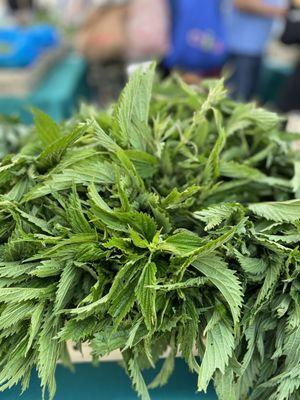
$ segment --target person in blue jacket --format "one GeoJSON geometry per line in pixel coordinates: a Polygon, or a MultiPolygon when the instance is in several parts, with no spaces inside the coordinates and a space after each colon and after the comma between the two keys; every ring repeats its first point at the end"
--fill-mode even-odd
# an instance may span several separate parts
{"type": "Polygon", "coordinates": [[[272,25],[275,19],[284,17],[286,13],[285,0],[229,0],[228,7],[225,20],[226,20],[227,43],[229,54],[229,66],[230,76],[228,84],[232,97],[237,100],[244,101],[248,101],[252,99],[255,94],[259,80],[262,61],[266,46],[272,29],[272,25]]]}

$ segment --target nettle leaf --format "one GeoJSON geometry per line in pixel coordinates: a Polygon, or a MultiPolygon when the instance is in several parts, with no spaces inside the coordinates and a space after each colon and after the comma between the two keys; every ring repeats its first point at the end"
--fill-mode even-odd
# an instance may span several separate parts
{"type": "Polygon", "coordinates": [[[122,287],[124,288],[124,285],[127,284],[130,279],[133,279],[140,270],[140,266],[139,266],[138,262],[141,257],[137,257],[137,259],[133,259],[129,261],[118,271],[107,295],[108,299],[113,298],[117,295],[122,287]]]}
{"type": "Polygon", "coordinates": [[[149,242],[145,239],[142,238],[140,234],[135,231],[131,229],[130,228],[130,233],[129,231],[130,237],[133,243],[136,247],[143,248],[145,249],[149,247],[149,242]]]}
{"type": "Polygon", "coordinates": [[[161,285],[152,286],[157,290],[168,291],[184,289],[196,287],[203,286],[209,282],[209,280],[205,278],[201,277],[197,277],[199,278],[191,278],[186,280],[186,281],[174,283],[173,284],[161,285]]]}
{"type": "Polygon", "coordinates": [[[200,256],[194,261],[192,265],[200,272],[205,276],[210,279],[213,285],[215,285],[222,295],[230,308],[235,325],[239,322],[243,300],[243,294],[241,284],[239,280],[234,271],[230,270],[226,262],[219,257],[213,254],[209,256],[200,256]]]}
{"type": "Polygon", "coordinates": [[[95,119],[92,119],[90,124],[89,125],[89,130],[91,130],[95,133],[98,140],[99,140],[99,144],[107,150],[111,152],[115,152],[116,151],[120,148],[116,142],[106,133],[105,132],[95,119]]]}
{"type": "Polygon", "coordinates": [[[143,179],[154,177],[152,176],[156,173],[158,166],[158,160],[153,156],[146,152],[139,150],[134,150],[130,149],[125,152],[128,157],[134,165],[136,170],[140,177],[145,178],[143,179]]]}
{"type": "Polygon", "coordinates": [[[284,400],[294,397],[292,396],[297,396],[298,391],[299,393],[300,384],[300,380],[299,365],[297,365],[285,374],[278,378],[281,378],[279,382],[280,382],[276,392],[276,395],[279,400],[284,400]]]}
{"type": "Polygon", "coordinates": [[[169,353],[164,362],[162,366],[160,371],[150,384],[149,383],[148,388],[153,389],[163,386],[167,383],[174,370],[175,366],[176,349],[174,335],[171,340],[169,353]]]}
{"type": "Polygon", "coordinates": [[[290,331],[289,330],[289,335],[285,338],[285,342],[283,348],[283,354],[285,354],[287,358],[286,361],[289,364],[297,365],[299,360],[300,344],[300,328],[298,325],[298,327],[290,331]]]}
{"type": "Polygon", "coordinates": [[[116,155],[120,164],[128,178],[129,178],[134,186],[138,189],[144,189],[144,183],[137,171],[133,163],[127,155],[125,151],[123,149],[119,149],[116,153],[116,155]]]}
{"type": "Polygon", "coordinates": [[[194,122],[202,122],[207,112],[213,108],[219,103],[226,97],[226,90],[224,86],[224,79],[219,80],[215,80],[211,79],[206,81],[203,88],[207,90],[207,96],[205,96],[199,111],[194,115],[194,122]]]}
{"type": "Polygon", "coordinates": [[[145,237],[150,243],[155,236],[157,229],[156,223],[153,218],[147,214],[140,212],[134,212],[122,213],[116,212],[117,218],[125,224],[129,225],[139,233],[145,237]]]}
{"type": "Polygon", "coordinates": [[[130,143],[134,149],[142,150],[146,150],[148,140],[147,135],[147,127],[150,104],[155,68],[153,64],[145,73],[138,71],[133,75],[129,85],[127,85],[123,91],[116,109],[116,116],[119,127],[118,134],[115,130],[115,135],[124,143],[130,143]]]}
{"type": "Polygon", "coordinates": [[[79,317],[86,318],[90,316],[94,313],[98,313],[99,311],[103,306],[103,305],[107,303],[109,299],[109,295],[106,295],[101,298],[85,306],[78,307],[76,308],[67,310],[67,312],[71,314],[79,317]]]}
{"type": "Polygon", "coordinates": [[[268,220],[279,222],[294,222],[300,220],[300,200],[290,200],[292,201],[278,202],[274,202],[254,204],[249,204],[249,209],[255,214],[268,220]]]}
{"type": "Polygon", "coordinates": [[[119,325],[125,318],[128,314],[132,308],[136,300],[135,293],[136,282],[130,282],[129,284],[119,291],[117,295],[112,299],[112,303],[108,311],[110,315],[114,318],[115,325],[116,329],[119,325]]]}
{"type": "Polygon", "coordinates": [[[217,370],[222,374],[225,374],[225,369],[228,364],[234,348],[234,334],[232,329],[229,324],[222,320],[219,314],[216,311],[213,315],[206,328],[206,340],[205,351],[198,375],[198,391],[202,391],[206,392],[210,381],[217,370]]]}
{"type": "Polygon", "coordinates": [[[208,242],[207,242],[194,251],[193,254],[192,260],[196,259],[198,255],[204,255],[202,256],[209,254],[214,253],[214,251],[221,247],[228,242],[238,233],[242,230],[246,221],[245,219],[239,222],[239,224],[229,230],[215,239],[213,239],[208,242]]]}
{"type": "Polygon", "coordinates": [[[84,105],[70,120],[58,124],[41,112],[35,111],[36,127],[22,127],[14,118],[0,119],[0,154],[6,149],[12,153],[4,155],[0,163],[0,392],[20,383],[23,391],[29,386],[31,370],[38,370],[44,398],[55,400],[55,371],[58,360],[71,367],[66,344],[73,340],[79,349],[83,342],[91,346],[94,359],[119,349],[134,387],[143,400],[149,400],[148,388],[143,377],[143,369],[156,366],[159,359],[167,355],[149,388],[157,388],[167,383],[176,363],[175,358],[179,352],[191,371],[198,374],[198,390],[204,392],[212,380],[219,400],[300,400],[299,390],[300,250],[299,158],[293,149],[293,144],[300,136],[282,130],[282,118],[253,104],[236,103],[227,97],[224,80],[208,80],[197,86],[189,86],[174,75],[160,83],[155,77],[154,63],[149,68],[137,70],[129,80],[118,102],[105,111],[84,105]]]}
{"type": "Polygon", "coordinates": [[[235,382],[234,381],[234,374],[233,369],[227,366],[224,373],[217,371],[215,375],[215,379],[214,379],[216,390],[219,400],[239,400],[238,388],[235,382]]]}
{"type": "Polygon", "coordinates": [[[60,341],[73,340],[71,341],[78,342],[83,341],[89,339],[94,333],[98,324],[97,319],[93,317],[89,317],[85,319],[80,319],[76,320],[76,319],[69,320],[59,333],[57,336],[60,341]]]}
{"type": "Polygon", "coordinates": [[[23,218],[35,227],[43,231],[43,232],[51,234],[51,232],[49,229],[47,222],[35,216],[29,214],[21,210],[18,210],[18,212],[22,218],[23,218]]]}
{"type": "Polygon", "coordinates": [[[105,331],[97,333],[91,343],[93,354],[98,357],[102,357],[109,354],[113,351],[118,349],[122,349],[125,345],[128,338],[128,331],[123,331],[125,330],[115,332],[112,327],[108,327],[103,330],[105,331]]]}
{"type": "Polygon", "coordinates": [[[17,305],[17,306],[10,304],[5,307],[2,311],[0,318],[1,330],[6,329],[19,322],[30,318],[32,311],[33,307],[33,303],[31,302],[24,302],[17,305]]]}
{"type": "Polygon", "coordinates": [[[37,160],[37,164],[39,169],[45,170],[57,164],[69,146],[76,142],[83,134],[86,128],[85,126],[80,127],[69,134],[63,136],[58,139],[47,146],[40,155],[37,160]]]}
{"type": "Polygon", "coordinates": [[[59,125],[55,123],[55,121],[48,116],[48,115],[37,109],[33,109],[34,119],[34,121],[37,133],[44,146],[46,146],[50,145],[55,141],[59,139],[61,135],[61,133],[59,125]]]}
{"type": "Polygon", "coordinates": [[[235,162],[231,161],[229,162],[222,162],[220,166],[220,172],[223,177],[231,178],[244,179],[251,181],[263,183],[274,183],[274,181],[269,182],[269,180],[267,176],[259,170],[253,167],[240,163],[235,162]]]}
{"type": "Polygon", "coordinates": [[[37,361],[38,374],[40,378],[43,389],[43,399],[46,398],[46,388],[48,391],[50,398],[53,398],[56,390],[55,375],[55,370],[56,364],[60,356],[61,346],[57,339],[55,339],[60,327],[60,323],[57,319],[53,319],[53,316],[50,310],[45,316],[44,322],[39,339],[38,346],[38,363],[37,361]]]}
{"type": "Polygon", "coordinates": [[[33,313],[31,310],[31,315],[30,332],[27,347],[27,353],[28,353],[33,344],[34,341],[37,337],[43,321],[43,317],[45,308],[45,304],[44,303],[40,303],[34,308],[33,313]]]}
{"type": "Polygon", "coordinates": [[[203,210],[194,212],[194,217],[202,221],[206,224],[205,230],[210,230],[220,225],[223,221],[228,219],[236,212],[240,209],[240,205],[236,203],[223,203],[225,204],[215,205],[203,210]]]}
{"type": "Polygon", "coordinates": [[[24,301],[38,299],[45,299],[49,298],[53,295],[54,291],[54,285],[49,285],[49,286],[42,288],[17,287],[1,288],[0,291],[0,302],[10,303],[10,302],[14,303],[18,303],[24,301]]]}
{"type": "Polygon", "coordinates": [[[228,122],[227,127],[229,135],[233,134],[252,125],[257,126],[262,130],[267,132],[277,126],[280,121],[280,117],[274,113],[263,109],[259,109],[253,104],[239,104],[235,109],[232,114],[228,122]]]}
{"type": "Polygon", "coordinates": [[[72,228],[75,233],[89,233],[93,232],[93,231],[84,214],[82,209],[82,205],[79,197],[76,191],[75,187],[74,186],[72,194],[70,195],[68,205],[66,210],[69,221],[72,228]]]}
{"type": "Polygon", "coordinates": [[[129,362],[129,373],[132,380],[134,386],[139,396],[142,400],[150,400],[150,398],[148,390],[139,366],[137,362],[133,357],[129,362]]]}
{"type": "Polygon", "coordinates": [[[265,260],[262,258],[253,258],[244,256],[240,253],[238,251],[234,251],[240,264],[243,269],[247,274],[254,275],[260,275],[264,274],[267,268],[267,264],[265,260]]]}
{"type": "Polygon", "coordinates": [[[177,188],[174,188],[168,195],[161,203],[161,206],[167,209],[175,209],[181,207],[185,204],[188,199],[193,198],[193,196],[197,194],[201,189],[201,187],[194,185],[193,185],[181,192],[179,192],[177,188]]]}
{"type": "Polygon", "coordinates": [[[165,241],[160,244],[160,247],[162,250],[169,251],[176,255],[184,257],[189,255],[192,253],[204,244],[204,240],[200,238],[196,233],[190,232],[188,230],[176,233],[173,235],[168,237],[165,241]]]}
{"type": "Polygon", "coordinates": [[[203,174],[203,179],[204,183],[210,182],[210,185],[212,185],[214,181],[219,177],[220,173],[219,162],[220,164],[220,155],[225,145],[226,141],[226,132],[220,121],[222,117],[219,111],[213,108],[213,110],[217,124],[218,132],[218,137],[214,146],[209,155],[203,174]]]}
{"type": "Polygon", "coordinates": [[[5,360],[5,364],[4,364],[0,374],[0,389],[2,392],[9,389],[15,385],[20,381],[22,381],[22,385],[25,391],[28,387],[28,377],[30,376],[30,372],[34,362],[33,355],[30,356],[25,359],[22,357],[24,352],[25,344],[24,337],[19,335],[20,342],[14,342],[15,345],[8,357],[6,353],[5,360]]]}
{"type": "Polygon", "coordinates": [[[54,307],[54,311],[57,313],[58,311],[66,306],[73,295],[73,291],[75,286],[78,282],[81,274],[79,269],[75,267],[74,263],[67,263],[61,275],[56,294],[56,298],[54,307]]]}
{"type": "Polygon", "coordinates": [[[299,195],[300,187],[300,161],[295,161],[294,166],[295,170],[294,172],[294,176],[292,180],[293,191],[296,193],[298,199],[299,195]]]}
{"type": "Polygon", "coordinates": [[[143,269],[142,273],[138,282],[136,289],[136,294],[138,302],[144,317],[145,323],[150,332],[156,323],[156,307],[155,303],[156,297],[156,290],[152,287],[156,285],[156,273],[157,269],[155,263],[149,262],[143,269]]]}
{"type": "Polygon", "coordinates": [[[35,263],[24,263],[24,264],[17,262],[9,262],[5,263],[0,263],[0,277],[14,278],[21,277],[26,274],[30,274],[35,267],[35,263]]]}
{"type": "Polygon", "coordinates": [[[48,277],[60,275],[61,272],[63,268],[63,264],[61,262],[54,260],[44,260],[46,261],[41,261],[37,266],[35,263],[35,267],[31,267],[30,270],[30,275],[35,276],[41,278],[48,278],[48,277]]]}
{"type": "Polygon", "coordinates": [[[278,279],[283,268],[282,258],[278,258],[276,259],[271,259],[270,265],[268,266],[263,284],[259,292],[255,303],[254,310],[256,311],[261,304],[269,299],[275,286],[278,279]]]}
{"type": "Polygon", "coordinates": [[[200,326],[199,321],[199,314],[196,308],[194,303],[189,299],[186,300],[183,310],[184,311],[181,325],[179,325],[179,335],[178,340],[183,357],[187,363],[191,371],[199,371],[199,366],[194,355],[195,342],[196,344],[198,339],[199,340],[198,336],[200,332],[199,329],[200,326]],[[189,332],[189,334],[186,333],[189,332]]]}

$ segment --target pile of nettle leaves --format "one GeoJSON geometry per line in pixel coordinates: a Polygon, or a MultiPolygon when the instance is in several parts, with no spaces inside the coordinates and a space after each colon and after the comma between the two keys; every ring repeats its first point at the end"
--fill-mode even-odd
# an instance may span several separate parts
{"type": "Polygon", "coordinates": [[[0,115],[0,159],[2,159],[6,154],[17,151],[27,139],[31,135],[32,128],[21,124],[18,118],[14,116],[4,116],[0,115]]]}
{"type": "Polygon", "coordinates": [[[153,388],[166,383],[174,367],[174,358],[179,351],[191,370],[198,375],[198,391],[205,391],[213,378],[219,400],[300,400],[300,252],[298,248],[300,231],[300,165],[296,160],[289,143],[297,137],[280,130],[281,121],[276,115],[251,105],[237,104],[227,99],[222,81],[207,81],[202,88],[192,88],[175,79],[158,85],[151,101],[154,70],[152,66],[146,73],[136,72],[117,103],[108,113],[91,114],[87,119],[81,114],[59,127],[42,113],[36,113],[36,132],[39,139],[24,147],[18,154],[5,156],[0,167],[0,234],[1,238],[0,291],[0,382],[2,391],[21,380],[24,391],[29,384],[31,369],[37,368],[43,390],[52,399],[55,393],[55,368],[58,359],[70,365],[65,341],[72,339],[75,343],[90,342],[95,359],[117,349],[121,349],[125,368],[142,399],[150,399],[141,370],[152,366],[167,349],[168,354],[158,375],[149,386],[153,388]]]}

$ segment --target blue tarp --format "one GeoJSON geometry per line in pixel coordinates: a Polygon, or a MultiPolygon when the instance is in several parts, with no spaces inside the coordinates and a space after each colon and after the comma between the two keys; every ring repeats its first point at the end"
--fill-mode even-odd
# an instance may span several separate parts
{"type": "Polygon", "coordinates": [[[28,28],[13,27],[11,28],[0,28],[0,67],[10,68],[23,67],[33,64],[44,51],[59,44],[59,36],[56,29],[47,25],[39,25],[28,28]]]}

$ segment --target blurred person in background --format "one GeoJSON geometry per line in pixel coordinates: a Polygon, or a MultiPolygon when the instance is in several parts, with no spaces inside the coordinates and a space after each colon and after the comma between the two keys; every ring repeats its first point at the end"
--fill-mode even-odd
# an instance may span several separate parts
{"type": "MultiPolygon", "coordinates": [[[[284,85],[279,97],[278,103],[277,103],[279,110],[286,113],[295,111],[300,112],[300,60],[298,60],[298,63],[292,75],[288,79],[284,85]]],[[[300,0],[290,0],[290,5],[289,10],[287,16],[285,29],[282,38],[283,43],[287,45],[300,45],[300,0]]]]}
{"type": "Polygon", "coordinates": [[[209,76],[218,76],[225,62],[227,55],[224,20],[222,13],[224,0],[169,0],[172,13],[171,45],[168,53],[161,64],[165,76],[175,69],[188,84],[196,84],[201,82],[202,78],[209,76]]]}
{"type": "Polygon", "coordinates": [[[33,6],[33,1],[31,0],[7,0],[8,6],[13,10],[17,10],[27,8],[32,8],[33,6]]]}
{"type": "Polygon", "coordinates": [[[16,11],[32,9],[33,7],[33,0],[7,0],[7,4],[10,10],[14,12],[16,11]]]}
{"type": "Polygon", "coordinates": [[[226,15],[226,26],[229,56],[229,67],[230,77],[228,81],[228,85],[232,96],[235,100],[244,101],[249,101],[255,96],[259,81],[263,56],[271,33],[274,20],[278,18],[283,18],[286,13],[285,0],[228,0],[226,15]]]}
{"type": "Polygon", "coordinates": [[[7,7],[9,17],[11,17],[12,21],[12,22],[16,22],[17,24],[24,25],[28,25],[32,23],[33,15],[34,15],[35,7],[34,0],[6,0],[6,9],[7,7]]]}

